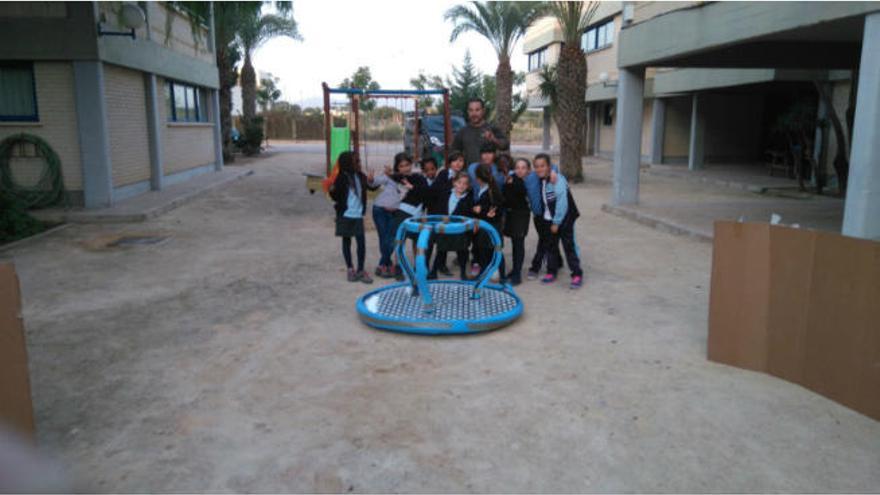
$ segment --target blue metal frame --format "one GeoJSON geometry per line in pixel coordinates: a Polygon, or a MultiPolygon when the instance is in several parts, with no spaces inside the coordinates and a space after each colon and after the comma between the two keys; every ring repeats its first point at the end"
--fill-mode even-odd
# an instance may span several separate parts
{"type": "Polygon", "coordinates": [[[358,88],[329,88],[328,93],[341,94],[374,95],[394,95],[409,96],[432,95],[440,95],[445,93],[449,90],[443,89],[419,90],[369,90],[358,88]]]}
{"type": "Polygon", "coordinates": [[[460,216],[429,215],[404,220],[398,228],[395,239],[397,258],[405,277],[405,282],[394,284],[371,291],[359,298],[356,307],[363,321],[373,327],[393,331],[431,335],[473,333],[498,328],[516,320],[523,312],[523,303],[509,285],[488,284],[490,277],[496,272],[501,261],[501,237],[492,225],[484,221],[460,216]],[[462,234],[481,229],[487,232],[495,248],[490,264],[476,281],[429,281],[426,254],[431,234],[462,234]],[[514,308],[506,312],[477,320],[441,320],[433,317],[435,307],[430,288],[432,284],[460,284],[472,287],[470,299],[480,299],[482,292],[487,290],[502,291],[515,300],[514,308]],[[396,290],[404,287],[410,288],[412,297],[421,297],[423,302],[423,317],[415,320],[405,320],[370,311],[366,306],[366,300],[382,292],[396,290]],[[406,252],[407,234],[417,234],[414,268],[406,252]]]}

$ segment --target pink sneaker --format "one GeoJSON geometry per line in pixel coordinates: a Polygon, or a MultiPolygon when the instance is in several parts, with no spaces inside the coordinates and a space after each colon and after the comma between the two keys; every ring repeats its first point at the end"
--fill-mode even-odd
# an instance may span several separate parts
{"type": "Polygon", "coordinates": [[[556,276],[548,273],[542,278],[541,282],[544,284],[550,284],[555,282],[556,278],[556,276]]]}
{"type": "Polygon", "coordinates": [[[573,289],[578,289],[582,287],[583,283],[582,276],[573,276],[571,280],[570,288],[573,289]]]}
{"type": "Polygon", "coordinates": [[[471,277],[476,277],[481,273],[481,269],[479,264],[475,263],[473,263],[471,267],[471,277]]]}

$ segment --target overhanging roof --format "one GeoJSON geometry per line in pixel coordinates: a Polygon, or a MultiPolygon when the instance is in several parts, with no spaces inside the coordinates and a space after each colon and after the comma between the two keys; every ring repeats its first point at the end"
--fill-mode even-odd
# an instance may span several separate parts
{"type": "Polygon", "coordinates": [[[880,2],[734,2],[703,4],[667,13],[623,29],[619,35],[618,62],[619,67],[644,66],[666,67],[821,68],[849,68],[858,63],[864,14],[880,10],[880,2]]]}

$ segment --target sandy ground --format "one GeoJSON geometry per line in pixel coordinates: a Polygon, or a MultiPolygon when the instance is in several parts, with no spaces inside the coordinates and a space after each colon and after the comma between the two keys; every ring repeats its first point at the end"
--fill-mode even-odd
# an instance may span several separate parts
{"type": "MultiPolygon", "coordinates": [[[[705,354],[711,246],[651,229],[599,211],[610,195],[607,185],[580,186],[574,192],[583,215],[577,228],[587,272],[585,288],[571,292],[566,275],[552,288],[530,281],[517,289],[527,305],[524,318],[506,329],[473,337],[435,338],[407,336],[371,330],[358,322],[353,302],[368,286],[346,283],[329,201],[319,194],[307,195],[302,171],[321,171],[321,150],[291,148],[250,165],[256,173],[145,224],[73,226],[11,252],[21,278],[40,445],[66,467],[77,489],[102,492],[185,491],[435,492],[486,491],[721,491],[880,491],[880,424],[801,387],[768,376],[707,362],[705,354]],[[160,233],[169,239],[156,245],[106,249],[105,242],[123,233],[160,233]]],[[[368,219],[368,265],[377,261],[376,236],[368,219]]]]}

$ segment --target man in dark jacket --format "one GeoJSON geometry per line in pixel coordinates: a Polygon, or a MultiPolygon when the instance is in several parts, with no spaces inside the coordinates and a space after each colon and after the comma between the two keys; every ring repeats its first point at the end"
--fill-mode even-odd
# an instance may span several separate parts
{"type": "Polygon", "coordinates": [[[509,150],[510,141],[501,130],[485,121],[485,110],[483,101],[478,98],[473,98],[468,101],[467,109],[468,117],[468,125],[460,129],[453,140],[452,150],[460,152],[464,154],[466,166],[480,161],[480,151],[485,144],[490,144],[500,151],[509,150]]]}

